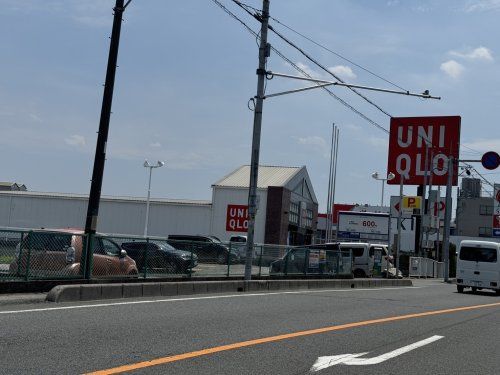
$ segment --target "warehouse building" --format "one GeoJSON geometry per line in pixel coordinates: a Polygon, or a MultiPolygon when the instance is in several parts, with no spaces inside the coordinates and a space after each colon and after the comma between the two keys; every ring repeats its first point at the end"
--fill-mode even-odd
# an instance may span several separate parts
{"type": "MultiPolygon", "coordinates": [[[[212,201],[169,199],[150,199],[148,234],[152,236],[166,236],[170,234],[191,234],[214,235],[226,242],[233,234],[245,234],[248,224],[248,212],[247,203],[250,166],[241,166],[212,185],[212,201]]],[[[258,192],[259,200],[259,208],[256,220],[255,243],[298,244],[311,243],[316,228],[318,205],[306,167],[261,166],[259,170],[258,192]]],[[[0,191],[0,227],[21,228],[84,228],[89,196],[76,194],[21,191],[0,191]]],[[[98,232],[131,235],[142,235],[144,231],[146,208],[145,198],[102,196],[98,224],[98,232]]]]}

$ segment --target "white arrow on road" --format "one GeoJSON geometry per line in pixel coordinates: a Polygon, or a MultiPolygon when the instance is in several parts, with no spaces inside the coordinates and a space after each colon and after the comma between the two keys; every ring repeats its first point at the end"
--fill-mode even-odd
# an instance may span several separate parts
{"type": "Polygon", "coordinates": [[[417,342],[392,351],[373,358],[357,358],[369,353],[368,352],[353,354],[344,354],[340,355],[319,357],[310,370],[310,372],[316,372],[329,367],[340,364],[349,365],[372,365],[379,364],[389,359],[394,358],[408,352],[441,339],[445,336],[436,335],[417,342]]]}

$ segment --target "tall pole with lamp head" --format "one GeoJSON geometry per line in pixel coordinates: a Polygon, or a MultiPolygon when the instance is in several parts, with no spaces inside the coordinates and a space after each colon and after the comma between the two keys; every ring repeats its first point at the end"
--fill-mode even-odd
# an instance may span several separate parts
{"type": "Polygon", "coordinates": [[[152,175],[152,171],[154,168],[158,168],[163,166],[165,162],[159,161],[158,160],[156,165],[151,165],[146,159],[143,165],[144,167],[149,168],[149,175],[148,188],[146,204],[145,226],[144,231],[144,237],[147,237],[148,231],[149,214],[150,202],[151,180],[152,175]]]}

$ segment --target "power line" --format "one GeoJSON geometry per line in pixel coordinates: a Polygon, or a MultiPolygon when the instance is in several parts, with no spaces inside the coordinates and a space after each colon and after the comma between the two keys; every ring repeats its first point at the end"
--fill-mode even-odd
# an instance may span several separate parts
{"type": "MultiPolygon", "coordinates": [[[[381,125],[376,122],[357,109],[347,102],[333,93],[329,88],[323,87],[323,89],[331,96],[349,109],[368,122],[374,126],[388,134],[390,132],[381,125]]],[[[245,27],[253,36],[258,37],[258,33],[252,29],[242,20],[221,3],[220,1],[216,0],[211,1],[218,6],[226,13],[245,27]]],[[[281,58],[288,63],[295,69],[301,73],[305,76],[309,78],[313,78],[280,51],[271,45],[271,49],[281,58]]]]}
{"type": "MultiPolygon", "coordinates": [[[[350,59],[318,42],[300,32],[296,30],[290,26],[273,17],[269,17],[274,21],[289,30],[307,40],[315,45],[349,63],[372,75],[389,84],[404,91],[408,91],[408,90],[387,79],[376,73],[366,68],[350,59]]],[[[246,4],[240,3],[240,4],[254,10],[254,11],[258,11],[257,9],[250,6],[246,4]]]]}
{"type": "MultiPolygon", "coordinates": [[[[332,72],[291,41],[279,32],[269,25],[269,30],[273,31],[278,37],[295,49],[300,53],[308,60],[314,64],[322,70],[328,74],[332,76],[338,81],[342,83],[346,83],[341,78],[332,72]]],[[[380,111],[389,117],[392,117],[392,115],[371,100],[367,97],[352,87],[347,88],[352,91],[380,111]]],[[[236,0],[231,0],[246,12],[260,22],[262,18],[258,12],[254,13],[251,12],[243,6],[240,2],[236,0]]]]}

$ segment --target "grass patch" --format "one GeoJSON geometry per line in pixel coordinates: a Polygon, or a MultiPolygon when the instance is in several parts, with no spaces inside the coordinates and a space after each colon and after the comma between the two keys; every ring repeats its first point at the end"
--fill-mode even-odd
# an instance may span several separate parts
{"type": "Polygon", "coordinates": [[[14,260],[14,256],[6,255],[0,255],[0,264],[9,264],[14,260]]]}

